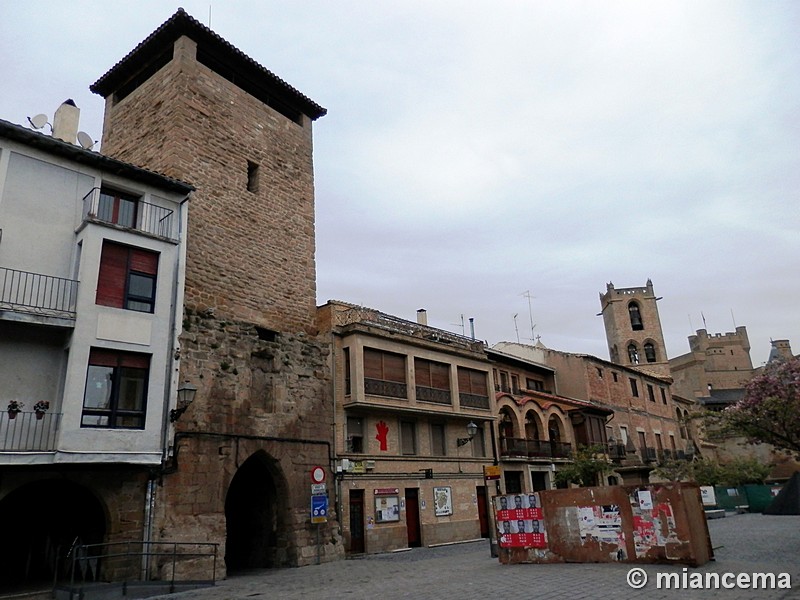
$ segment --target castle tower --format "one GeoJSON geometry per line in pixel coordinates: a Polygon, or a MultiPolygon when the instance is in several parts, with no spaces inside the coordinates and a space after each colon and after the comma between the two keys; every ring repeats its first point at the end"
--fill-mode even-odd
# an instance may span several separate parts
{"type": "Polygon", "coordinates": [[[600,293],[602,312],[611,362],[645,370],[665,377],[670,375],[669,365],[657,305],[658,298],[654,294],[652,281],[648,279],[645,287],[615,289],[613,283],[608,283],[606,293],[600,293]]]}
{"type": "MultiPolygon", "coordinates": [[[[180,354],[180,379],[198,387],[194,401],[175,423],[174,442],[157,500],[152,531],[162,538],[218,542],[227,570],[304,565],[319,560],[316,547],[319,532],[309,522],[308,480],[311,469],[318,465],[330,471],[333,412],[330,396],[329,342],[318,338],[314,327],[316,311],[314,195],[311,123],[327,111],[180,9],[89,88],[106,99],[102,150],[108,154],[195,185],[188,217],[185,298],[180,354]]],[[[335,516],[322,525],[322,561],[344,556],[335,516]]]]}

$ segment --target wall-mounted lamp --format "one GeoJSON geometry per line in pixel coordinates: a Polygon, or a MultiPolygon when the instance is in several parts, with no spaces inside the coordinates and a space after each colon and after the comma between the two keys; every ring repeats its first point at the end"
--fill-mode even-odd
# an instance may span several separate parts
{"type": "Polygon", "coordinates": [[[478,426],[474,422],[470,421],[470,422],[466,427],[468,437],[464,438],[457,438],[457,447],[463,446],[472,441],[478,430],[478,426]]]}
{"type": "Polygon", "coordinates": [[[173,423],[179,419],[182,414],[186,411],[193,401],[195,397],[198,388],[186,380],[178,387],[177,394],[177,408],[170,410],[169,418],[171,423],[173,423]]]}

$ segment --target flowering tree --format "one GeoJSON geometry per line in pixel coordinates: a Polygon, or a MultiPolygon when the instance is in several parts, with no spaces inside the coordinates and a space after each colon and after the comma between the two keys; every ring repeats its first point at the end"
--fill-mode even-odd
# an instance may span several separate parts
{"type": "Polygon", "coordinates": [[[750,441],[756,443],[762,442],[771,444],[777,448],[800,455],[800,358],[795,357],[787,361],[770,363],[764,369],[763,373],[751,380],[746,389],[744,398],[734,405],[722,412],[722,422],[726,431],[744,436],[750,441]]]}

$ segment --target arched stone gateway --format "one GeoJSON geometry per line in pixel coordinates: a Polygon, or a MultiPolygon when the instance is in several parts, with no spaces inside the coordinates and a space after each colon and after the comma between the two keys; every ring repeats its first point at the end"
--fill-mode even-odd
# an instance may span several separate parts
{"type": "Polygon", "coordinates": [[[64,557],[75,540],[87,544],[103,543],[106,533],[106,516],[102,504],[88,489],[77,483],[64,480],[48,479],[25,484],[11,492],[0,500],[0,515],[3,515],[2,540],[0,547],[0,589],[10,589],[18,586],[39,583],[52,583],[57,570],[59,577],[69,577],[69,564],[64,557]]]}
{"type": "Polygon", "coordinates": [[[225,561],[228,574],[248,569],[287,566],[288,535],[285,509],[285,484],[275,461],[261,451],[252,455],[239,467],[230,484],[225,501],[226,527],[227,531],[225,561]]]}

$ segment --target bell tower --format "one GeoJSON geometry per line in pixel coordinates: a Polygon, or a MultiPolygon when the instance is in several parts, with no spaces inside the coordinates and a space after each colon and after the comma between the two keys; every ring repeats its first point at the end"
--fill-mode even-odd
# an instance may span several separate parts
{"type": "Polygon", "coordinates": [[[665,377],[671,376],[657,305],[658,299],[654,294],[652,281],[649,279],[644,287],[637,287],[616,289],[612,283],[608,283],[606,293],[600,293],[600,299],[609,352],[610,362],[644,370],[665,377]]]}

